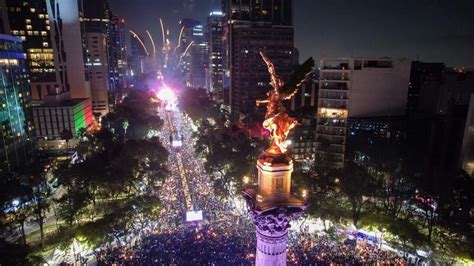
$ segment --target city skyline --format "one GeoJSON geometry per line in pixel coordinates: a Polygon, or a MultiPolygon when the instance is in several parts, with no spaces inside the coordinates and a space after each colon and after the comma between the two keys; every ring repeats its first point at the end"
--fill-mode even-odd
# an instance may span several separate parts
{"type": "MultiPolygon", "coordinates": [[[[376,57],[405,58],[430,62],[442,62],[451,67],[463,66],[472,68],[474,56],[471,46],[474,41],[474,20],[468,11],[474,9],[474,2],[462,0],[456,2],[443,0],[437,1],[380,1],[369,0],[359,1],[319,1],[301,0],[294,3],[295,15],[294,19],[295,37],[295,45],[300,51],[300,61],[311,56],[315,58],[317,66],[321,57],[376,57]]],[[[198,3],[194,0],[166,1],[158,1],[138,0],[131,9],[126,0],[112,0],[110,4],[117,14],[126,19],[128,28],[141,33],[148,29],[156,36],[160,35],[159,19],[161,15],[170,31],[171,37],[177,39],[179,31],[179,19],[189,17],[197,19],[204,23],[210,12],[221,9],[221,0],[205,0],[198,3]]]]}
{"type": "Polygon", "coordinates": [[[0,0],[0,265],[261,265],[474,265],[474,75],[472,3],[466,0],[356,0],[0,0]]]}

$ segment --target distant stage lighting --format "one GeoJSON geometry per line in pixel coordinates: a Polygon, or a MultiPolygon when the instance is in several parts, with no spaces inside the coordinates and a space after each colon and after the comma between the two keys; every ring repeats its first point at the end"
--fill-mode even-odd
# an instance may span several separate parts
{"type": "Polygon", "coordinates": [[[176,147],[175,148],[183,146],[182,145],[182,141],[178,140],[173,140],[172,145],[172,147],[176,147]]]}
{"type": "Polygon", "coordinates": [[[176,95],[173,90],[168,87],[164,86],[158,91],[157,96],[160,100],[168,102],[172,102],[176,101],[176,95]]]}
{"type": "Polygon", "coordinates": [[[188,211],[186,214],[186,220],[187,222],[200,221],[203,219],[203,214],[201,210],[197,211],[188,211]]]}

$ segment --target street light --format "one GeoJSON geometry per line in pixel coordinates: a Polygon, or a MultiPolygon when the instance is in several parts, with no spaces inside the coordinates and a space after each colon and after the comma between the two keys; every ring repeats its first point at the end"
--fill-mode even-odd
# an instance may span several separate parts
{"type": "Polygon", "coordinates": [[[385,228],[382,228],[382,231],[380,237],[379,249],[381,249],[383,240],[384,232],[385,234],[386,230],[385,228]]]}

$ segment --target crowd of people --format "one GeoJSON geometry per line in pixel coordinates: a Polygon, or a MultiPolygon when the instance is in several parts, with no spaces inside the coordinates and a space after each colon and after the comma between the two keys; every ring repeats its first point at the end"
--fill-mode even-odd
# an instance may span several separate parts
{"type": "Polygon", "coordinates": [[[288,255],[292,263],[298,265],[328,265],[332,264],[339,265],[406,265],[406,261],[390,251],[383,250],[360,239],[351,241],[347,239],[342,243],[331,239],[326,236],[304,233],[295,234],[291,239],[291,247],[288,255]]]}
{"type": "Polygon", "coordinates": [[[135,250],[127,245],[120,245],[118,246],[112,246],[114,247],[109,246],[99,249],[95,253],[96,260],[98,266],[102,266],[118,264],[129,264],[131,265],[134,259],[135,250]]]}
{"type": "Polygon", "coordinates": [[[152,235],[144,239],[136,253],[135,262],[140,265],[203,265],[207,264],[216,265],[249,265],[253,260],[255,249],[255,238],[253,234],[242,234],[241,229],[235,224],[225,226],[221,226],[216,224],[201,224],[197,225],[190,225],[186,228],[172,234],[162,234],[152,235]]]}
{"type": "MultiPolygon", "coordinates": [[[[156,222],[141,235],[141,239],[133,245],[121,245],[101,250],[96,253],[98,264],[143,265],[251,265],[255,264],[256,241],[255,230],[251,220],[247,215],[240,215],[229,206],[216,199],[213,195],[212,181],[205,173],[202,162],[197,159],[195,155],[191,129],[183,123],[185,118],[180,113],[176,112],[171,116],[168,112],[168,124],[162,134],[163,143],[170,151],[168,167],[171,173],[161,188],[159,197],[163,206],[156,222]],[[185,222],[186,212],[190,210],[202,210],[204,216],[202,221],[192,222],[185,222]],[[165,136],[178,133],[182,142],[182,146],[178,148],[172,146],[172,139],[165,136]],[[190,194],[192,201],[191,207],[187,199],[186,193],[190,194]],[[176,163],[178,156],[180,163],[176,163]]],[[[288,265],[406,265],[406,261],[392,252],[382,250],[361,240],[340,242],[331,239],[326,236],[320,236],[297,229],[290,234],[288,245],[288,265]]]]}

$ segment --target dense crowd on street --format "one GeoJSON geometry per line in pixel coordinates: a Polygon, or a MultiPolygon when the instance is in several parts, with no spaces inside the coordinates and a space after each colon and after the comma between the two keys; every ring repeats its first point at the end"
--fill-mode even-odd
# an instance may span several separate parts
{"type": "MultiPolygon", "coordinates": [[[[231,207],[222,203],[213,196],[212,184],[209,176],[205,174],[202,163],[196,158],[193,142],[191,137],[192,133],[190,127],[182,127],[184,117],[176,111],[173,116],[174,126],[166,125],[162,135],[163,144],[170,150],[168,167],[171,173],[160,189],[160,199],[163,206],[156,222],[142,234],[141,240],[130,245],[119,245],[99,250],[96,255],[99,265],[109,265],[115,263],[122,265],[252,265],[255,261],[255,249],[256,241],[255,230],[248,216],[236,214],[231,207]],[[204,218],[201,222],[185,222],[185,215],[189,208],[186,203],[182,177],[186,183],[191,195],[193,210],[203,210],[204,218]],[[170,135],[177,136],[183,141],[183,145],[178,149],[172,147],[170,135]],[[184,167],[180,167],[175,163],[178,155],[184,167]]],[[[392,252],[382,250],[363,241],[353,241],[337,242],[326,237],[317,235],[294,229],[289,238],[288,265],[406,265],[405,261],[392,252]]]]}
{"type": "Polygon", "coordinates": [[[294,264],[303,265],[327,265],[331,264],[340,265],[406,265],[406,261],[390,251],[383,250],[376,246],[369,244],[363,240],[352,240],[347,239],[342,243],[330,239],[326,236],[319,236],[312,234],[300,233],[289,239],[291,248],[289,252],[289,258],[294,264]]]}

